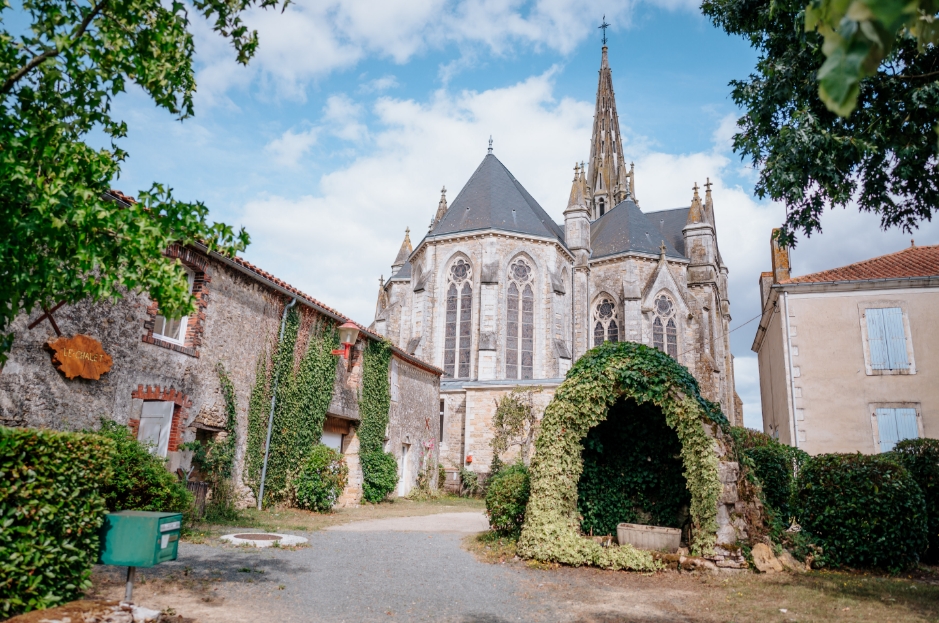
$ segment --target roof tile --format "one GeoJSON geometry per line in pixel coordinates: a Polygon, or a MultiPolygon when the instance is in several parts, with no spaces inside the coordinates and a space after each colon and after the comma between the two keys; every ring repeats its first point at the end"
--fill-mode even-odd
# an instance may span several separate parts
{"type": "Polygon", "coordinates": [[[939,244],[930,246],[912,246],[901,251],[836,268],[793,278],[782,283],[827,283],[827,282],[939,276],[939,244]]]}

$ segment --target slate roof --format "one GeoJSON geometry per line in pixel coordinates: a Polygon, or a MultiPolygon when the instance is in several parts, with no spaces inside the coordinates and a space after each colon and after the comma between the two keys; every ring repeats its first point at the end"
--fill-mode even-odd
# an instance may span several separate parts
{"type": "Polygon", "coordinates": [[[430,235],[438,235],[488,229],[496,229],[564,240],[563,230],[545,211],[520,183],[494,155],[488,154],[452,203],[444,216],[430,235]]]}
{"type": "Polygon", "coordinates": [[[680,254],[686,257],[683,229],[687,223],[688,214],[690,210],[689,206],[681,208],[645,213],[646,217],[655,225],[656,225],[666,241],[671,244],[680,254]]]}
{"type": "Polygon", "coordinates": [[[400,269],[393,275],[389,278],[388,282],[396,280],[410,280],[412,271],[412,266],[410,262],[406,261],[400,269]]]}
{"type": "Polygon", "coordinates": [[[683,254],[677,250],[670,235],[665,235],[652,220],[650,215],[644,214],[632,199],[626,199],[591,224],[591,243],[592,251],[591,260],[630,251],[658,255],[663,238],[666,246],[666,256],[671,257],[684,258],[683,254]]]}
{"type": "Polygon", "coordinates": [[[901,251],[836,268],[793,278],[782,283],[827,283],[827,282],[939,276],[939,245],[910,247],[901,251]]]}

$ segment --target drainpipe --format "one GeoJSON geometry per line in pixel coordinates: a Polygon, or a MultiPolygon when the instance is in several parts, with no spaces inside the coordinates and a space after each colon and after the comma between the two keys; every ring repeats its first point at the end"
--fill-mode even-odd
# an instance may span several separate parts
{"type": "Polygon", "coordinates": [[[787,338],[787,353],[790,390],[792,398],[790,406],[791,430],[793,445],[798,450],[798,433],[796,417],[795,400],[795,388],[793,372],[792,350],[788,300],[788,292],[784,291],[783,295],[785,323],[787,338]]]}
{"type": "MultiPolygon", "coordinates": [[[[276,394],[279,378],[279,370],[275,370],[275,374],[272,389],[272,395],[266,439],[265,449],[257,508],[261,511],[263,498],[267,467],[268,463],[273,421],[276,402],[276,394]]],[[[282,344],[285,328],[286,318],[289,310],[294,307],[297,301],[295,296],[290,303],[284,307],[278,342],[279,348],[282,344]]]]}

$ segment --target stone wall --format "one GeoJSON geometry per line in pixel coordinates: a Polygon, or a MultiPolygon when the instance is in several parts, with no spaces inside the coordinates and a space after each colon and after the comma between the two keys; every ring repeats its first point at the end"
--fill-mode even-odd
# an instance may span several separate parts
{"type": "Polygon", "coordinates": [[[436,483],[437,465],[439,461],[439,377],[398,357],[392,359],[392,397],[386,443],[387,449],[395,455],[399,465],[399,478],[404,479],[397,493],[404,496],[416,485],[419,473],[424,469],[430,469],[431,483],[436,483]],[[393,387],[397,381],[397,390],[393,387]]]}

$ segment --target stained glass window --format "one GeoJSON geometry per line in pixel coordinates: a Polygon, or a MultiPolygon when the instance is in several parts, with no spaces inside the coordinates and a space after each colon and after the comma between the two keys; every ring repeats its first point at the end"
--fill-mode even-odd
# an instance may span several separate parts
{"type": "Polygon", "coordinates": [[[465,260],[459,259],[450,267],[446,301],[444,359],[444,372],[448,377],[469,378],[470,374],[471,353],[472,287],[470,282],[471,267],[465,260]]]}
{"type": "Polygon", "coordinates": [[[599,300],[594,309],[594,346],[598,346],[605,341],[610,341],[615,342],[619,341],[619,336],[618,325],[616,321],[616,313],[615,304],[612,299],[604,297],[599,300]]]}
{"type": "Polygon", "coordinates": [[[675,305],[669,296],[662,294],[655,299],[654,306],[655,318],[653,322],[653,346],[673,357],[678,358],[678,327],[675,317],[675,305]]]}
{"type": "Polygon", "coordinates": [[[523,260],[519,259],[512,263],[509,269],[509,278],[507,295],[506,332],[506,379],[533,379],[534,303],[533,276],[531,267],[523,260]]]}

